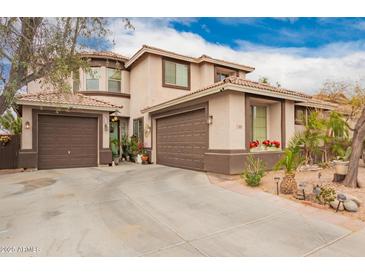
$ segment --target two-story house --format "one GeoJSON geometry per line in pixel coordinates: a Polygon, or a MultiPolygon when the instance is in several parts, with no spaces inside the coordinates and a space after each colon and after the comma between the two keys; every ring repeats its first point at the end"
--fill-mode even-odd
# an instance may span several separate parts
{"type": "Polygon", "coordinates": [[[120,140],[123,135],[136,136],[150,152],[152,163],[205,171],[232,174],[241,172],[246,158],[253,153],[266,161],[268,167],[272,166],[282,154],[282,150],[251,152],[248,144],[253,140],[263,141],[267,139],[279,141],[281,149],[285,148],[293,134],[302,127],[301,122],[309,108],[332,109],[335,105],[313,98],[306,94],[247,80],[246,75],[255,69],[251,67],[213,58],[205,55],[195,58],[148,46],[144,46],[130,58],[108,52],[81,53],[89,61],[91,70],[86,72],[81,69],[68,80],[73,89],[73,93],[60,93],[50,87],[45,87],[40,81],[29,84],[28,93],[18,97],[18,102],[22,116],[23,128],[19,166],[43,169],[50,168],[81,167],[108,164],[112,161],[112,154],[120,154],[120,148],[114,140],[120,140]]]}

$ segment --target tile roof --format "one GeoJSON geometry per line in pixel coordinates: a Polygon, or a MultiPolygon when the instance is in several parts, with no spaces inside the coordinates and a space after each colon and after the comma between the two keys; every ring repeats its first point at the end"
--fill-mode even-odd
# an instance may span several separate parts
{"type": "Polygon", "coordinates": [[[282,88],[272,86],[268,84],[265,84],[245,79],[235,76],[230,76],[221,81],[205,87],[194,91],[188,94],[184,95],[185,96],[203,91],[211,88],[216,87],[222,86],[228,83],[240,86],[248,87],[267,91],[271,91],[284,94],[297,96],[305,98],[311,98],[311,96],[306,94],[302,92],[294,91],[282,88]]]}
{"type": "Polygon", "coordinates": [[[126,64],[126,68],[130,66],[145,53],[147,52],[151,53],[158,54],[184,60],[195,63],[208,62],[217,64],[221,65],[232,66],[241,70],[248,71],[246,72],[251,72],[256,69],[253,67],[240,64],[232,62],[214,58],[211,57],[206,55],[202,55],[199,57],[193,57],[177,53],[159,48],[150,46],[148,45],[143,45],[141,49],[136,52],[129,60],[126,64]]]}
{"type": "Polygon", "coordinates": [[[102,57],[107,58],[120,59],[124,61],[128,61],[129,59],[129,58],[120,54],[114,52],[108,51],[82,51],[84,52],[80,52],[81,57],[82,56],[89,57],[102,57]]]}
{"type": "Polygon", "coordinates": [[[274,98],[275,94],[282,95],[287,95],[297,97],[299,100],[301,97],[303,102],[313,103],[319,105],[325,106],[329,105],[334,107],[335,105],[324,101],[312,98],[313,97],[302,92],[276,87],[270,85],[257,82],[245,79],[235,76],[230,76],[221,81],[202,88],[186,94],[171,100],[143,109],[142,112],[146,112],[153,108],[164,108],[165,105],[170,105],[175,103],[177,104],[181,102],[186,97],[192,96],[195,98],[194,94],[199,95],[199,93],[203,93],[208,90],[221,87],[223,88],[227,85],[231,84],[235,86],[239,86],[251,88],[266,91],[272,92],[274,98]]]}
{"type": "Polygon", "coordinates": [[[70,106],[74,106],[80,108],[84,107],[89,108],[114,109],[113,110],[118,108],[122,108],[122,106],[118,106],[107,102],[84,95],[76,93],[58,92],[40,92],[36,93],[30,93],[19,95],[17,97],[17,104],[23,105],[35,103],[46,104],[57,106],[63,106],[65,105],[70,106]]]}
{"type": "Polygon", "coordinates": [[[286,89],[279,87],[272,86],[268,84],[261,83],[249,80],[234,76],[233,76],[226,78],[221,82],[225,83],[229,83],[242,86],[258,89],[269,91],[272,91],[278,93],[289,95],[297,96],[305,98],[311,98],[311,96],[306,94],[302,92],[286,89]]]}

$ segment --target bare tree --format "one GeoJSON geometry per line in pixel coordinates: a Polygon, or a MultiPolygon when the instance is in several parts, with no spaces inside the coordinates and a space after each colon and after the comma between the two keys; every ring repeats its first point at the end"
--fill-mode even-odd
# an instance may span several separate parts
{"type": "MultiPolygon", "coordinates": [[[[28,17],[26,18],[0,18],[0,115],[8,108],[14,105],[15,93],[31,82],[43,78],[44,82],[50,84],[61,91],[66,91],[71,89],[65,80],[70,76],[72,72],[81,67],[87,67],[87,63],[78,56],[77,52],[86,46],[88,39],[96,39],[105,38],[108,32],[107,27],[107,20],[103,18],[69,18],[65,17],[55,18],[28,17]]],[[[134,28],[129,20],[124,20],[125,27],[134,28]]]]}
{"type": "Polygon", "coordinates": [[[349,112],[348,115],[348,119],[357,119],[354,129],[348,126],[353,133],[351,148],[352,148],[348,172],[344,181],[345,185],[353,188],[358,187],[358,173],[359,161],[363,151],[363,145],[365,138],[365,88],[363,88],[359,82],[355,83],[351,83],[327,81],[321,90],[316,96],[317,98],[337,103],[341,105],[346,105],[349,112]]]}

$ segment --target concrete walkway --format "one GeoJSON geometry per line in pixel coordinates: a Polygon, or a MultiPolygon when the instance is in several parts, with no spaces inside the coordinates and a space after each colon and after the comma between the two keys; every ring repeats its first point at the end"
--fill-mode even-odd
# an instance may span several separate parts
{"type": "Polygon", "coordinates": [[[364,223],[346,219],[342,216],[323,214],[319,209],[311,208],[260,192],[243,191],[239,193],[211,183],[205,173],[154,165],[144,166],[129,164],[117,167],[88,168],[25,172],[0,176],[0,256],[365,256],[365,240],[364,223]]]}

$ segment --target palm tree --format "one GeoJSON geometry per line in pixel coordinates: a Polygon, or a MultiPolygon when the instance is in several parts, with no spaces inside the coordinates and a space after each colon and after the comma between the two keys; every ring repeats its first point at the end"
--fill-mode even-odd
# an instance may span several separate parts
{"type": "Polygon", "coordinates": [[[303,133],[297,133],[291,140],[288,147],[285,151],[283,157],[279,160],[275,166],[275,169],[278,170],[284,167],[285,175],[280,185],[280,192],[286,194],[290,194],[297,193],[297,184],[295,178],[295,174],[297,169],[303,162],[303,158],[301,155],[301,150],[300,146],[303,142],[303,133]]]}
{"type": "Polygon", "coordinates": [[[22,127],[22,122],[20,117],[19,116],[15,116],[13,112],[11,110],[7,110],[1,117],[0,115],[0,127],[8,131],[12,134],[17,135],[21,133],[22,127]]]}

